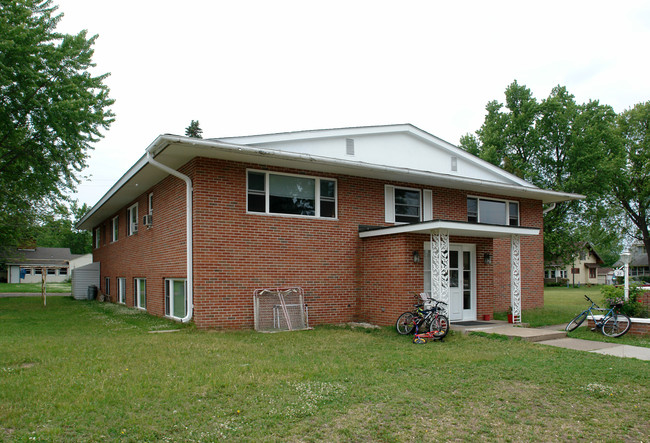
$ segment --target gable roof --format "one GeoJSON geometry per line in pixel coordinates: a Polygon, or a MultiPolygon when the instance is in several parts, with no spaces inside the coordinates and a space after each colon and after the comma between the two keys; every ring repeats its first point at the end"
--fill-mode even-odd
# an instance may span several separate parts
{"type": "Polygon", "coordinates": [[[334,173],[430,186],[470,190],[521,198],[537,199],[545,203],[552,203],[583,198],[579,195],[543,190],[410,124],[318,130],[215,139],[200,139],[171,135],[160,135],[146,148],[146,152],[77,224],[80,229],[90,229],[131,202],[142,193],[166,177],[166,173],[148,163],[147,154],[173,169],[177,169],[195,157],[204,157],[313,171],[334,173]],[[345,150],[349,140],[353,140],[355,152],[352,156],[345,150]],[[456,172],[452,167],[455,158],[456,172]]]}
{"type": "Polygon", "coordinates": [[[22,265],[31,265],[54,266],[65,265],[72,259],[80,256],[81,255],[71,253],[69,248],[52,248],[39,247],[32,249],[18,249],[13,251],[8,254],[6,260],[7,264],[22,265]]]}

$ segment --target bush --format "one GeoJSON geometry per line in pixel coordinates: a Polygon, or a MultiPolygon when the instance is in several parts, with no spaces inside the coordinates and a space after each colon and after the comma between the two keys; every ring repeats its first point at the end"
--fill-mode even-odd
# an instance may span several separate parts
{"type": "Polygon", "coordinates": [[[607,306],[611,306],[619,303],[623,305],[619,310],[620,312],[629,316],[629,317],[648,318],[648,311],[644,305],[638,300],[643,293],[637,286],[631,286],[629,292],[629,297],[628,302],[624,300],[624,287],[607,286],[603,286],[600,288],[603,299],[603,303],[607,306]]]}
{"type": "Polygon", "coordinates": [[[568,283],[568,279],[558,279],[556,282],[555,279],[547,279],[545,282],[545,286],[548,287],[567,287],[568,283]]]}

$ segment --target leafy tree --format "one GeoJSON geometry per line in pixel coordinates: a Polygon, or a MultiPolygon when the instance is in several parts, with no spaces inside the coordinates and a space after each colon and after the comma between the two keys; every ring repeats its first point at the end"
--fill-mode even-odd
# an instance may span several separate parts
{"type": "Polygon", "coordinates": [[[202,138],[202,132],[203,132],[199,125],[199,121],[197,120],[191,120],[191,122],[189,126],[185,129],[185,135],[189,137],[196,138],[202,138]]]}
{"type": "Polygon", "coordinates": [[[39,247],[48,247],[69,248],[73,254],[86,254],[92,252],[92,234],[88,231],[80,231],[75,228],[76,223],[92,208],[85,204],[81,206],[75,201],[69,209],[66,205],[59,205],[54,212],[46,215],[39,225],[34,227],[32,236],[39,247]]]}
{"type": "Polygon", "coordinates": [[[484,123],[475,135],[467,134],[461,138],[461,147],[474,154],[542,188],[586,195],[586,201],[563,202],[544,216],[545,236],[545,256],[547,260],[560,258],[567,263],[575,255],[577,246],[583,241],[589,241],[601,249],[597,239],[603,239],[606,234],[597,222],[602,214],[602,198],[615,171],[614,159],[618,140],[615,133],[615,114],[611,107],[593,101],[583,104],[576,103],[574,97],[563,86],[555,86],[547,99],[538,102],[527,87],[520,85],[515,81],[505,89],[506,105],[493,101],[489,102],[484,123]],[[592,229],[582,229],[588,223],[592,229]],[[593,178],[598,170],[598,180],[593,178]]]}
{"type": "Polygon", "coordinates": [[[108,74],[95,76],[91,74],[93,46],[97,36],[88,38],[85,30],[75,35],[62,34],[54,31],[63,15],[54,15],[57,8],[48,0],[0,0],[0,190],[0,245],[14,246],[19,243],[27,228],[58,203],[65,200],[65,192],[73,190],[78,182],[78,173],[85,167],[91,145],[102,137],[100,130],[107,129],[113,121],[113,115],[109,108],[114,102],[109,96],[109,88],[103,83],[108,74]]]}
{"type": "Polygon", "coordinates": [[[619,134],[622,142],[618,157],[614,163],[616,169],[613,178],[612,195],[611,202],[622,210],[633,224],[636,229],[633,235],[636,239],[643,241],[650,259],[650,234],[649,230],[650,220],[650,100],[636,105],[632,108],[621,113],[617,121],[619,134]]]}

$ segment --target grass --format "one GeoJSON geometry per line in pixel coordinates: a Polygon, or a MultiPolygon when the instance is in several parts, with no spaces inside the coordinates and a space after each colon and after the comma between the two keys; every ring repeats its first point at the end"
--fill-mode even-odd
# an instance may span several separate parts
{"type": "MultiPolygon", "coordinates": [[[[0,283],[0,293],[41,293],[41,283],[0,283]]],[[[46,289],[47,293],[71,293],[71,283],[67,283],[47,283],[46,289]]]]}
{"type": "Polygon", "coordinates": [[[56,297],[44,309],[37,297],[0,298],[0,440],[13,441],[379,441],[385,442],[446,440],[547,441],[590,439],[605,441],[647,441],[650,436],[650,374],[648,362],[537,345],[521,341],[503,341],[477,335],[465,336],[453,333],[442,342],[415,345],[389,328],[369,330],[330,326],[292,333],[262,334],[251,331],[207,332],[184,326],[179,332],[155,334],[147,333],[181,326],[122,306],[56,297]]]}
{"type": "MultiPolygon", "coordinates": [[[[585,299],[583,295],[587,295],[599,305],[602,298],[599,287],[592,287],[570,288],[546,287],[544,293],[544,308],[525,310],[522,315],[522,321],[532,327],[537,327],[551,325],[566,325],[573,318],[588,307],[589,303],[585,299]]],[[[635,336],[630,334],[617,338],[612,338],[605,336],[598,331],[592,331],[586,327],[586,321],[583,326],[572,332],[568,333],[568,337],[636,346],[650,347],[650,336],[635,336]]],[[[506,320],[506,313],[495,313],[495,319],[506,320]]]]}

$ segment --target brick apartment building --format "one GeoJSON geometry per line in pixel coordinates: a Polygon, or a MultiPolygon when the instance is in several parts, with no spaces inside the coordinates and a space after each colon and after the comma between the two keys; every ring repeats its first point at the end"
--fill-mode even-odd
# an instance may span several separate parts
{"type": "Polygon", "coordinates": [[[143,155],[77,225],[93,232],[94,260],[101,263],[101,290],[110,294],[113,301],[147,310],[153,314],[196,323],[200,328],[253,328],[253,293],[256,289],[297,286],[304,290],[311,325],[362,320],[381,325],[393,325],[398,315],[412,305],[412,294],[425,291],[448,303],[451,322],[491,318],[493,312],[512,306],[516,316],[524,309],[543,305],[543,206],[580,197],[541,189],[411,125],[397,125],[323,130],[216,139],[198,139],[161,134],[146,150],[143,155]]]}

